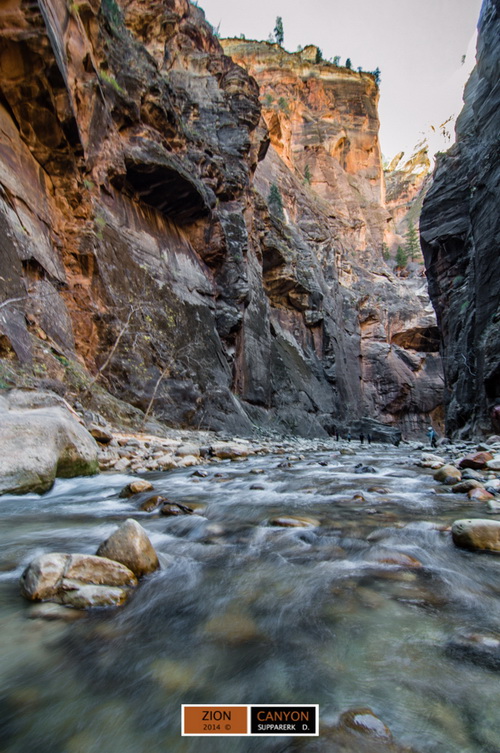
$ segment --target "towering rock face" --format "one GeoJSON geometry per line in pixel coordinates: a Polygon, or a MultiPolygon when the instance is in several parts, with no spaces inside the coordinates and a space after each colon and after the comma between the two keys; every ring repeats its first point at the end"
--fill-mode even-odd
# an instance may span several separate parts
{"type": "MultiPolygon", "coordinates": [[[[405,429],[419,428],[439,402],[438,359],[432,354],[433,323],[418,298],[420,280],[402,285],[381,262],[380,252],[389,215],[383,206],[383,184],[377,138],[377,90],[372,76],[325,69],[320,76],[298,74],[292,59],[283,68],[284,81],[301,83],[295,98],[265,109],[262,120],[258,86],[252,75],[225,54],[199,9],[182,0],[93,0],[69,4],[64,0],[13,0],[0,9],[0,384],[68,384],[87,399],[100,399],[96,384],[105,385],[112,395],[176,425],[250,432],[256,424],[318,435],[367,414],[395,423],[407,415],[405,429]],[[280,184],[286,211],[284,220],[267,199],[273,182],[280,184]],[[376,260],[372,271],[362,272],[366,260],[376,260]]],[[[314,72],[306,51],[302,68],[314,72]]]]}
{"type": "Polygon", "coordinates": [[[500,172],[500,156],[498,136],[500,53],[500,3],[496,0],[485,0],[480,19],[476,66],[465,89],[463,110],[457,122],[455,145],[440,158],[436,168],[433,185],[424,203],[420,228],[431,297],[435,308],[441,333],[447,394],[447,423],[450,432],[466,434],[480,430],[500,429],[500,425],[492,427],[491,419],[493,407],[500,402],[500,275],[498,271],[498,254],[500,243],[500,219],[498,211],[500,172]]]}
{"type": "MultiPolygon", "coordinates": [[[[229,39],[221,41],[225,52],[254,76],[260,87],[262,107],[272,146],[282,166],[299,178],[300,182],[311,187],[317,200],[325,211],[329,226],[335,234],[338,257],[358,249],[380,255],[388,222],[392,219],[383,205],[385,192],[378,135],[378,89],[373,74],[355,72],[318,60],[320,53],[317,47],[311,45],[298,53],[288,53],[277,44],[229,39]]],[[[289,218],[295,220],[294,206],[290,201],[289,218]]],[[[286,182],[283,175],[273,175],[281,184],[286,182]]],[[[260,168],[263,173],[270,163],[267,159],[260,168]]]]}
{"type": "MultiPolygon", "coordinates": [[[[0,311],[5,355],[26,365],[37,361],[39,371],[66,379],[67,371],[83,363],[92,373],[101,366],[110,391],[144,409],[155,398],[154,411],[170,422],[249,430],[250,422],[231,391],[236,350],[245,350],[236,340],[246,308],[267,309],[262,286],[255,283],[252,303],[250,275],[259,276],[260,264],[245,225],[250,177],[263,142],[256,129],[260,116],[257,83],[223,54],[201,12],[184,0],[116,2],[107,0],[68,4],[64,0],[16,1],[0,10],[1,130],[2,298],[8,301],[0,311]]],[[[270,347],[264,328],[261,348],[270,347]]]]}
{"type": "Polygon", "coordinates": [[[367,415],[400,426],[405,434],[422,430],[432,417],[439,423],[443,384],[435,317],[418,266],[408,278],[397,277],[383,256],[388,247],[402,242],[401,234],[410,208],[418,219],[416,198],[427,180],[428,161],[424,152],[414,155],[400,170],[396,164],[390,174],[391,204],[385,203],[385,185],[378,139],[378,88],[373,75],[340,68],[321,60],[319,50],[314,45],[291,55],[275,44],[234,39],[221,40],[224,50],[258,81],[263,112],[271,143],[266,159],[257,166],[254,185],[263,197],[270,196],[271,185],[279,186],[290,230],[294,231],[295,245],[287,241],[291,263],[273,266],[272,276],[267,276],[271,305],[283,322],[300,300],[285,289],[290,284],[290,268],[301,271],[300,284],[305,279],[303,270],[314,270],[314,279],[321,292],[317,311],[306,312],[308,325],[323,341],[323,361],[333,358],[327,374],[340,393],[348,417],[355,420],[367,415]]]}

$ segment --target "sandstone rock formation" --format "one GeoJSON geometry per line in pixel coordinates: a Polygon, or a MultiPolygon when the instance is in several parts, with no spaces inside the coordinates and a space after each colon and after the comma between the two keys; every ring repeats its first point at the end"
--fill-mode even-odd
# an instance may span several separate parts
{"type": "Polygon", "coordinates": [[[71,477],[98,473],[98,449],[94,440],[84,427],[74,418],[61,399],[52,393],[13,391],[0,398],[0,494],[11,493],[19,494],[28,492],[43,493],[51,488],[56,477],[71,477]]]}
{"type": "Polygon", "coordinates": [[[500,400],[500,276],[497,272],[500,220],[498,210],[498,187],[500,172],[500,156],[498,142],[500,5],[497,0],[485,0],[480,18],[477,54],[477,64],[464,91],[464,107],[456,125],[456,143],[437,163],[433,185],[424,202],[420,228],[430,293],[437,315],[442,341],[447,398],[446,416],[449,432],[467,435],[482,430],[491,431],[492,412],[500,400]]]}
{"type": "Polygon", "coordinates": [[[138,578],[155,571],[159,566],[158,556],[143,527],[133,519],[129,518],[105,541],[99,546],[97,553],[98,557],[108,558],[117,562],[121,563],[134,573],[138,578]]]}
{"type": "Polygon", "coordinates": [[[53,601],[79,609],[91,607],[110,606],[121,604],[127,599],[130,593],[130,587],[137,586],[137,580],[134,574],[122,564],[102,557],[80,554],[48,553],[35,558],[26,569],[21,578],[21,592],[27,599],[53,601]]]}
{"type": "Polygon", "coordinates": [[[428,154],[428,147],[425,141],[417,146],[415,152],[408,158],[401,152],[393,158],[384,173],[386,188],[385,205],[394,222],[394,236],[389,238],[389,245],[404,243],[404,238],[408,230],[409,222],[418,225],[423,201],[432,182],[431,175],[431,166],[428,154]]]}
{"type": "MultiPolygon", "coordinates": [[[[399,171],[396,163],[390,173],[392,204],[387,204],[378,135],[378,88],[373,74],[356,72],[318,60],[318,49],[312,45],[293,55],[272,43],[229,39],[221,42],[226,52],[252,74],[260,85],[263,114],[272,142],[266,157],[257,167],[254,186],[266,198],[273,183],[280,188],[286,214],[288,233],[264,255],[264,280],[272,306],[271,315],[296,338],[300,320],[296,312],[303,310],[303,322],[314,337],[317,353],[326,368],[327,377],[338,394],[351,421],[368,415],[400,426],[405,433],[424,429],[424,418],[433,415],[439,421],[442,383],[436,323],[423,278],[416,273],[406,280],[397,277],[382,256],[387,246],[398,246],[410,208],[418,220],[418,197],[426,185],[429,163],[424,149],[411,157],[399,171]]],[[[304,327],[300,339],[303,343],[307,336],[304,327]]]]}
{"type": "Polygon", "coordinates": [[[224,53],[201,11],[186,0],[92,0],[68,5],[64,0],[14,1],[0,8],[0,384],[64,384],[87,400],[98,400],[97,385],[130,404],[175,426],[205,427],[249,435],[257,425],[317,436],[367,415],[410,431],[421,429],[440,404],[440,376],[433,317],[426,307],[423,280],[401,281],[382,263],[380,255],[386,226],[393,221],[384,206],[384,188],[378,143],[377,89],[373,76],[315,64],[304,53],[302,62],[271,45],[283,77],[275,79],[277,104],[264,109],[263,120],[256,79],[224,53]],[[284,222],[268,204],[269,186],[279,182],[286,213],[284,222]],[[290,82],[299,85],[294,98],[288,96],[290,82]],[[304,186],[306,164],[312,177],[304,186]]]}

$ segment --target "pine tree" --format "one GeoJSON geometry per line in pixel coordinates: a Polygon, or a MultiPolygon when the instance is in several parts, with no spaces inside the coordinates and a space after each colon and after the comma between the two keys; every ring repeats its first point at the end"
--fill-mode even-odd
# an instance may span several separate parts
{"type": "Polygon", "coordinates": [[[419,236],[417,231],[412,221],[410,221],[408,225],[408,229],[405,235],[406,242],[405,245],[405,251],[408,257],[413,261],[421,254],[421,250],[419,236]]]}
{"type": "Polygon", "coordinates": [[[408,255],[404,248],[399,245],[396,254],[396,262],[398,267],[403,268],[407,266],[408,260],[408,255]]]}
{"type": "Polygon", "coordinates": [[[304,172],[304,179],[307,184],[310,185],[312,176],[310,170],[309,166],[310,165],[306,164],[304,172]]]}
{"type": "Polygon", "coordinates": [[[269,209],[272,214],[276,216],[280,219],[284,221],[285,217],[282,198],[278,187],[274,182],[270,187],[268,198],[268,203],[269,209]]]}
{"type": "Polygon", "coordinates": [[[345,66],[347,69],[351,69],[352,67],[351,59],[349,58],[347,58],[346,61],[345,66]]]}
{"type": "Polygon", "coordinates": [[[274,31],[274,36],[276,43],[282,46],[284,42],[284,33],[282,17],[278,16],[276,20],[274,31]]]}

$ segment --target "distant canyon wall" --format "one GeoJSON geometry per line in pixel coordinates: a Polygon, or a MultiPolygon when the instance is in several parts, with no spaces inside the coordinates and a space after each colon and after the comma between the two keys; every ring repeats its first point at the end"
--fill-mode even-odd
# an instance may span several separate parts
{"type": "MultiPolygon", "coordinates": [[[[425,150],[397,164],[384,176],[378,137],[378,87],[372,74],[340,68],[320,59],[319,49],[312,45],[296,53],[288,53],[276,44],[237,39],[220,40],[225,51],[258,81],[263,116],[271,142],[266,159],[258,164],[253,183],[262,196],[268,197],[273,183],[280,190],[289,227],[294,227],[296,245],[288,244],[293,268],[318,266],[315,275],[323,290],[321,332],[332,342],[340,341],[341,349],[329,374],[337,380],[343,372],[348,374],[350,390],[343,390],[343,402],[354,419],[366,415],[400,426],[405,434],[421,431],[431,418],[440,426],[443,381],[435,316],[427,294],[426,282],[416,267],[410,277],[399,277],[393,272],[394,260],[383,259],[386,252],[404,241],[402,235],[408,216],[418,223],[418,198],[428,183],[429,162],[425,150]],[[331,302],[341,298],[341,320],[331,302]],[[391,202],[386,201],[386,178],[391,192],[391,202]]],[[[273,306],[277,309],[288,307],[284,275],[290,276],[289,266],[276,266],[273,278],[273,306]]]]}

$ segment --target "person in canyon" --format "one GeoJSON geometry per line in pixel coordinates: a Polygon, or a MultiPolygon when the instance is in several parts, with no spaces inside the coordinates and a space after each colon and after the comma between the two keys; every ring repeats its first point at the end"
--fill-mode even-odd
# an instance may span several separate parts
{"type": "Polygon", "coordinates": [[[427,433],[432,448],[435,448],[437,445],[437,434],[433,428],[429,426],[427,433]]]}
{"type": "Polygon", "coordinates": [[[491,409],[491,415],[492,425],[495,432],[500,433],[500,401],[498,401],[495,406],[491,409]]]}

